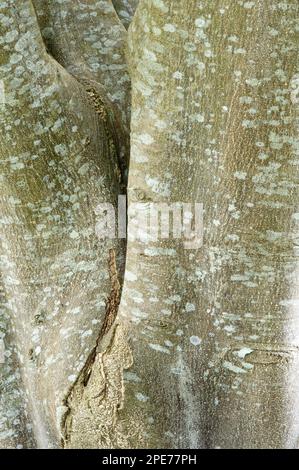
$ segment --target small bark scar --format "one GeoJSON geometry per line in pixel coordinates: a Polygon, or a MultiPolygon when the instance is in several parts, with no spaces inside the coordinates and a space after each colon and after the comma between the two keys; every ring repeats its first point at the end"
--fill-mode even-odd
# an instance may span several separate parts
{"type": "Polygon", "coordinates": [[[110,250],[109,257],[109,270],[111,282],[111,292],[106,304],[106,315],[96,345],[87,360],[76,381],[68,393],[64,402],[65,412],[60,425],[62,432],[62,448],[113,448],[127,445],[126,436],[122,429],[122,424],[118,422],[118,412],[123,407],[124,394],[123,371],[131,366],[133,362],[131,351],[127,339],[127,334],[123,325],[116,321],[117,312],[119,306],[121,289],[118,278],[115,254],[114,250],[110,250]]]}

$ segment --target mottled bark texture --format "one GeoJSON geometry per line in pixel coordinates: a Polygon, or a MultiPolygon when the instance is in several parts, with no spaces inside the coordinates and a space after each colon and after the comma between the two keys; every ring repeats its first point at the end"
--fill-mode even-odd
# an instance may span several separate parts
{"type": "Polygon", "coordinates": [[[3,288],[1,288],[0,297],[0,339],[2,343],[2,349],[5,344],[4,357],[1,357],[0,366],[0,448],[8,449],[21,448],[34,448],[36,444],[33,432],[31,419],[26,405],[27,399],[21,377],[21,373],[16,352],[15,339],[11,330],[11,312],[8,306],[3,288]]]}
{"type": "Polygon", "coordinates": [[[297,0],[281,1],[276,0],[244,1],[227,0],[185,1],[145,0],[140,3],[130,29],[128,54],[132,81],[131,159],[128,190],[129,202],[202,202],[204,206],[204,244],[200,250],[185,250],[181,241],[168,240],[146,246],[136,242],[128,242],[125,282],[120,312],[130,331],[134,363],[128,374],[123,408],[119,413],[119,423],[135,421],[129,428],[130,446],[224,448],[297,447],[299,393],[298,336],[298,101],[293,90],[298,70],[298,25],[299,5],[297,0]]]}
{"type": "MultiPolygon", "coordinates": [[[[12,1],[0,2],[0,77],[5,96],[0,115],[1,138],[0,147],[0,200],[1,272],[7,306],[10,312],[7,336],[8,348],[12,337],[18,351],[18,368],[12,369],[12,365],[7,364],[5,372],[1,377],[4,400],[8,400],[9,388],[17,395],[11,414],[24,394],[17,390],[24,388],[26,399],[16,412],[16,421],[6,420],[9,428],[1,434],[5,447],[13,438],[16,445],[22,445],[27,435],[26,447],[31,445],[31,432],[22,416],[25,403],[31,416],[36,445],[40,447],[60,447],[64,417],[68,414],[67,397],[83,366],[93,360],[93,350],[107,320],[112,314],[109,307],[115,294],[112,275],[118,272],[117,264],[123,265],[123,251],[118,240],[98,240],[95,233],[97,205],[102,202],[116,204],[119,191],[119,171],[114,143],[106,129],[105,113],[90,104],[84,88],[46,53],[32,4],[28,0],[16,3],[12,1]]],[[[4,312],[5,322],[8,315],[4,312]]]]}
{"type": "MultiPolygon", "coordinates": [[[[33,1],[48,50],[65,68],[58,65],[45,51],[30,1],[0,1],[0,79],[4,81],[7,101],[1,109],[1,181],[0,198],[1,272],[4,289],[1,328],[12,351],[2,376],[1,407],[10,406],[10,389],[18,397],[0,427],[3,446],[60,446],[106,448],[229,448],[298,448],[299,419],[298,246],[298,153],[298,30],[299,5],[297,0],[140,0],[129,30],[128,60],[132,84],[131,156],[128,186],[129,203],[204,203],[204,241],[201,249],[186,249],[181,239],[166,239],[145,243],[132,239],[128,241],[125,276],[119,311],[117,311],[122,283],[117,263],[121,250],[115,240],[96,240],[94,207],[103,200],[114,203],[119,188],[117,178],[117,145],[110,136],[116,114],[126,127],[128,88],[123,48],[127,34],[111,5],[125,23],[126,14],[137,2],[116,1],[33,1]],[[103,120],[88,102],[85,80],[93,81],[105,114],[114,116],[103,120]]],[[[134,215],[129,209],[128,234],[134,230],[134,215]]]]}
{"type": "Polygon", "coordinates": [[[118,145],[119,158],[121,162],[121,167],[125,177],[129,151],[130,90],[130,83],[125,56],[125,49],[127,34],[115,10],[111,0],[33,0],[37,14],[42,35],[49,53],[63,66],[83,84],[92,101],[104,102],[106,111],[112,124],[111,130],[118,145]]]}

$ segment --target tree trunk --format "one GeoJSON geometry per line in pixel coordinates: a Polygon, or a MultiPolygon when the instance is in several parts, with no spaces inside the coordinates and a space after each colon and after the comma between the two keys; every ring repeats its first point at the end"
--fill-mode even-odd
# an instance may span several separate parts
{"type": "Polygon", "coordinates": [[[298,318],[298,253],[296,248],[298,232],[298,107],[292,87],[298,64],[296,21],[299,12],[298,1],[289,1],[286,7],[277,1],[236,2],[223,0],[218,2],[188,2],[188,15],[184,1],[142,1],[130,29],[129,50],[133,94],[131,136],[131,160],[128,190],[129,202],[202,202],[204,207],[204,242],[201,250],[185,250],[181,241],[169,240],[147,245],[128,241],[126,273],[120,312],[130,331],[134,363],[128,374],[123,408],[119,414],[119,422],[129,422],[130,445],[152,447],[231,447],[236,448],[277,447],[296,447],[298,436],[298,318]]]}
{"type": "Polygon", "coordinates": [[[5,101],[1,109],[1,181],[0,200],[1,272],[4,291],[1,318],[6,350],[13,350],[3,370],[0,408],[12,407],[0,435],[2,447],[138,448],[296,448],[298,444],[299,369],[298,340],[298,106],[298,0],[206,1],[141,0],[132,20],[138,2],[122,0],[85,2],[25,0],[18,6],[8,0],[0,8],[0,79],[4,83],[5,101]],[[149,218],[152,207],[169,208],[174,203],[189,203],[187,217],[198,203],[203,204],[203,246],[198,239],[134,237],[137,206],[149,218]],[[121,239],[96,239],[97,205],[110,202],[116,208],[116,197],[126,184],[129,136],[131,140],[128,186],[128,239],[125,275],[122,283],[124,247],[121,239]],[[127,33],[120,21],[128,28],[128,49],[125,56],[127,33]],[[11,405],[10,389],[18,398],[11,405]],[[132,83],[127,79],[127,60],[132,83]],[[17,382],[19,368],[23,382],[17,382]],[[21,424],[14,424],[13,415],[21,424]]]}
{"type": "Polygon", "coordinates": [[[17,346],[22,378],[33,423],[34,436],[39,447],[58,447],[62,438],[61,423],[68,412],[66,399],[83,366],[93,360],[95,344],[106,328],[107,320],[115,315],[112,300],[119,296],[117,277],[121,280],[120,270],[123,265],[123,245],[121,240],[98,240],[95,231],[97,206],[102,202],[116,204],[120,187],[118,162],[114,143],[107,129],[104,107],[91,107],[87,94],[82,86],[46,53],[31,2],[26,0],[16,7],[13,1],[5,2],[1,7],[1,39],[0,74],[5,92],[5,103],[2,107],[0,119],[1,131],[1,191],[0,196],[1,218],[1,272],[8,305],[11,311],[12,335],[17,346]]]}
{"type": "Polygon", "coordinates": [[[130,83],[125,56],[125,49],[127,34],[114,9],[111,0],[91,0],[86,1],[73,0],[55,1],[33,0],[43,38],[48,52],[82,84],[86,90],[92,103],[97,106],[104,107],[110,122],[109,126],[116,144],[122,173],[126,180],[129,155],[130,88],[130,83]]]}

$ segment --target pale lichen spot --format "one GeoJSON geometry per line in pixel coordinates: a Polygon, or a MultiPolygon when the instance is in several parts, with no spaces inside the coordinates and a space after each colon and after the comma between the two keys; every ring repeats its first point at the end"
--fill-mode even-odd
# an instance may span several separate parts
{"type": "Polygon", "coordinates": [[[200,268],[196,268],[195,272],[195,276],[198,280],[203,281],[206,276],[207,273],[206,272],[201,270],[200,268]]]}
{"type": "Polygon", "coordinates": [[[79,238],[79,233],[74,230],[72,232],[71,230],[70,237],[70,238],[75,239],[79,238]]]}
{"type": "Polygon", "coordinates": [[[263,161],[269,158],[269,155],[263,152],[262,152],[258,154],[258,158],[263,161]]]}
{"type": "Polygon", "coordinates": [[[252,97],[248,96],[243,96],[241,97],[240,98],[240,103],[243,104],[248,104],[252,103],[253,99],[252,97]]]}
{"type": "Polygon", "coordinates": [[[235,242],[239,241],[240,237],[238,235],[234,234],[229,234],[226,236],[226,240],[229,241],[235,242]]]}
{"type": "Polygon", "coordinates": [[[166,309],[162,309],[161,312],[163,315],[170,316],[172,314],[171,310],[166,309]]]}
{"type": "Polygon", "coordinates": [[[142,134],[141,133],[138,137],[138,139],[142,144],[147,145],[151,145],[154,141],[153,137],[150,135],[146,133],[142,134]]]}
{"type": "Polygon", "coordinates": [[[136,153],[131,152],[133,153],[132,159],[137,163],[144,163],[148,162],[148,157],[145,155],[140,153],[134,152],[136,153]]]}
{"type": "Polygon", "coordinates": [[[76,380],[77,376],[73,374],[69,376],[68,377],[68,381],[72,383],[74,383],[76,380]]]}
{"type": "Polygon", "coordinates": [[[154,35],[159,36],[161,35],[161,29],[155,26],[154,25],[153,30],[154,35]]]}
{"type": "Polygon", "coordinates": [[[157,178],[152,178],[148,176],[146,176],[145,179],[146,183],[151,189],[154,193],[160,194],[163,196],[170,196],[170,183],[164,182],[159,181],[157,178]]]}
{"type": "Polygon", "coordinates": [[[132,372],[124,371],[124,380],[128,382],[139,383],[141,382],[141,379],[136,373],[132,372]]]}
{"type": "Polygon", "coordinates": [[[130,281],[131,282],[135,281],[137,280],[137,276],[132,272],[127,270],[126,273],[126,280],[130,281]]]}
{"type": "Polygon", "coordinates": [[[92,330],[87,330],[83,332],[82,337],[83,338],[87,337],[92,335],[92,330]]]}
{"type": "Polygon", "coordinates": [[[90,165],[88,164],[90,163],[87,163],[83,165],[79,168],[78,173],[82,176],[86,175],[88,173],[90,165]]]}
{"type": "Polygon", "coordinates": [[[188,303],[190,302],[186,303],[185,307],[185,311],[189,313],[192,312],[196,311],[195,310],[195,305],[192,303],[188,303]]]}
{"type": "Polygon", "coordinates": [[[255,6],[255,2],[253,1],[248,1],[244,3],[244,8],[247,9],[251,9],[255,6]]]}
{"type": "Polygon", "coordinates": [[[226,325],[225,327],[224,325],[224,330],[228,332],[228,333],[232,333],[235,332],[236,328],[232,325],[226,325]]]}
{"type": "Polygon", "coordinates": [[[242,123],[242,127],[247,128],[254,128],[256,127],[256,123],[254,121],[250,120],[243,120],[242,123]]]}
{"type": "Polygon", "coordinates": [[[243,374],[247,372],[243,369],[235,365],[228,361],[224,361],[223,363],[223,367],[227,369],[232,372],[237,373],[241,373],[243,374]]]}
{"type": "Polygon", "coordinates": [[[203,123],[205,120],[205,116],[203,114],[197,113],[199,114],[196,114],[191,117],[193,119],[191,120],[199,123],[203,123]]]}
{"type": "Polygon", "coordinates": [[[67,149],[65,145],[63,144],[57,144],[59,145],[55,145],[54,149],[56,154],[62,157],[66,156],[67,154],[67,149]]]}
{"type": "Polygon", "coordinates": [[[174,76],[172,77],[178,80],[180,80],[184,77],[183,76],[182,72],[178,71],[174,72],[172,76],[174,76]]]}
{"type": "Polygon", "coordinates": [[[195,21],[195,23],[196,27],[200,28],[204,28],[206,25],[206,19],[202,17],[198,18],[195,21]]]}
{"type": "Polygon", "coordinates": [[[170,354],[169,349],[165,347],[158,344],[150,343],[149,342],[149,347],[154,350],[162,353],[170,354]]]}
{"type": "Polygon", "coordinates": [[[199,346],[201,344],[202,340],[197,336],[191,336],[190,339],[190,343],[195,346],[199,346]]]}
{"type": "Polygon", "coordinates": [[[251,86],[252,87],[257,87],[260,83],[258,79],[256,78],[250,78],[252,79],[248,79],[245,81],[247,85],[251,86]]]}
{"type": "Polygon", "coordinates": [[[160,0],[152,0],[153,5],[157,8],[161,10],[163,13],[167,13],[168,11],[168,7],[166,6],[164,1],[160,0]]]}
{"type": "Polygon", "coordinates": [[[241,359],[243,359],[248,355],[252,353],[254,351],[250,348],[248,347],[244,347],[242,348],[238,351],[236,351],[236,355],[241,359]]]}

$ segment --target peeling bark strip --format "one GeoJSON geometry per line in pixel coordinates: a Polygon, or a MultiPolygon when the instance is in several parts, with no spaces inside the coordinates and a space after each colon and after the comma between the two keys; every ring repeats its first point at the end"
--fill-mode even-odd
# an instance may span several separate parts
{"type": "Polygon", "coordinates": [[[109,273],[111,284],[111,292],[106,305],[106,313],[101,332],[101,337],[108,333],[114,322],[116,318],[120,301],[121,287],[119,281],[117,269],[115,252],[112,248],[109,252],[109,273]]]}

